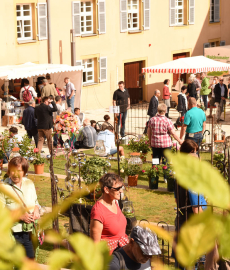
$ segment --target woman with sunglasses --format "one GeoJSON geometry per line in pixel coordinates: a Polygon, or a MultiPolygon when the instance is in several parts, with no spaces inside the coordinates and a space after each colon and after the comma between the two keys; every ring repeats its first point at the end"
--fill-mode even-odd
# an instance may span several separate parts
{"type": "Polygon", "coordinates": [[[99,181],[101,187],[102,195],[93,207],[91,213],[90,235],[92,239],[96,242],[103,240],[107,241],[110,251],[110,255],[116,249],[125,245],[129,242],[128,237],[125,232],[126,230],[127,221],[120,208],[117,201],[119,200],[123,189],[123,179],[118,175],[112,173],[108,173],[103,176],[99,181]]]}

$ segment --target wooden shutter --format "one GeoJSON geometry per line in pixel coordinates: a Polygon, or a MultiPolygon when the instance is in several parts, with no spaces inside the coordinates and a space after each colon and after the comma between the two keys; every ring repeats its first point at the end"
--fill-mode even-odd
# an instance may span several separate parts
{"type": "Polygon", "coordinates": [[[195,22],[195,0],[189,0],[189,24],[194,24],[195,22]]]}
{"type": "Polygon", "coordinates": [[[144,9],[143,7],[144,15],[144,30],[149,30],[150,28],[150,0],[144,0],[143,3],[144,7],[143,5],[144,9]]]}
{"type": "Polygon", "coordinates": [[[99,30],[98,28],[99,34],[105,34],[106,32],[106,11],[105,0],[99,0],[98,5],[98,18],[99,30]]]}
{"type": "Polygon", "coordinates": [[[172,26],[176,25],[176,9],[175,11],[176,4],[176,0],[170,0],[170,26],[172,26]]]}
{"type": "Polygon", "coordinates": [[[128,29],[128,23],[127,8],[127,0],[120,0],[120,20],[121,28],[121,32],[126,32],[128,29]]]}
{"type": "Polygon", "coordinates": [[[81,8],[80,1],[76,1],[72,2],[72,14],[73,28],[75,31],[75,36],[80,36],[81,32],[81,23],[80,10],[81,8]]]}
{"type": "Polygon", "coordinates": [[[205,52],[204,48],[205,49],[206,48],[210,48],[210,43],[204,43],[203,48],[203,55],[205,55],[204,51],[205,52]]]}
{"type": "Polygon", "coordinates": [[[225,41],[220,41],[220,46],[225,46],[226,45],[225,41]]]}
{"type": "Polygon", "coordinates": [[[107,81],[107,57],[101,57],[100,60],[100,82],[104,82],[107,81]]]}
{"type": "Polygon", "coordinates": [[[220,0],[214,0],[214,22],[219,22],[220,20],[220,0]]]}
{"type": "Polygon", "coordinates": [[[47,15],[47,3],[38,3],[38,35],[39,40],[44,40],[48,39],[48,32],[47,15]]]}

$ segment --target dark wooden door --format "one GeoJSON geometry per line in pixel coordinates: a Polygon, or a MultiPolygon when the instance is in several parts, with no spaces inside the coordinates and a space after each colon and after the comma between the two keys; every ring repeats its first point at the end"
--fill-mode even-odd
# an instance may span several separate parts
{"type": "MultiPolygon", "coordinates": [[[[185,53],[182,53],[178,54],[174,54],[173,56],[173,60],[180,59],[178,58],[183,58],[187,57],[187,54],[185,53]]],[[[173,84],[175,87],[177,80],[178,82],[179,76],[179,74],[173,74],[173,84]]],[[[186,74],[180,74],[181,80],[185,81],[183,82],[186,83],[186,74]]]]}
{"type": "Polygon", "coordinates": [[[130,96],[131,104],[133,104],[137,103],[143,99],[142,92],[142,82],[143,84],[142,75],[142,63],[141,61],[139,62],[134,62],[126,63],[124,67],[124,72],[125,88],[127,88],[129,92],[130,96]]]}

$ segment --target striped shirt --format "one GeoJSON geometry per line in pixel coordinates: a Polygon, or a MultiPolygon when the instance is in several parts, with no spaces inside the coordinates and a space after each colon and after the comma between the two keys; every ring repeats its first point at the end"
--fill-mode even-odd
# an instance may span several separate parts
{"type": "Polygon", "coordinates": [[[79,138],[80,141],[83,141],[83,146],[87,147],[92,148],[95,146],[97,137],[96,130],[91,126],[89,125],[84,127],[79,138]]]}

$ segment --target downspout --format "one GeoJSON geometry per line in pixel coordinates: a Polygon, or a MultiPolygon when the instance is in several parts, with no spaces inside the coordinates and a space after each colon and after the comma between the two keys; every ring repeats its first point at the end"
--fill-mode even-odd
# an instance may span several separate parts
{"type": "Polygon", "coordinates": [[[48,27],[48,60],[49,64],[52,64],[52,50],[51,35],[51,21],[50,17],[51,5],[51,0],[47,0],[47,11],[48,27]]]}

